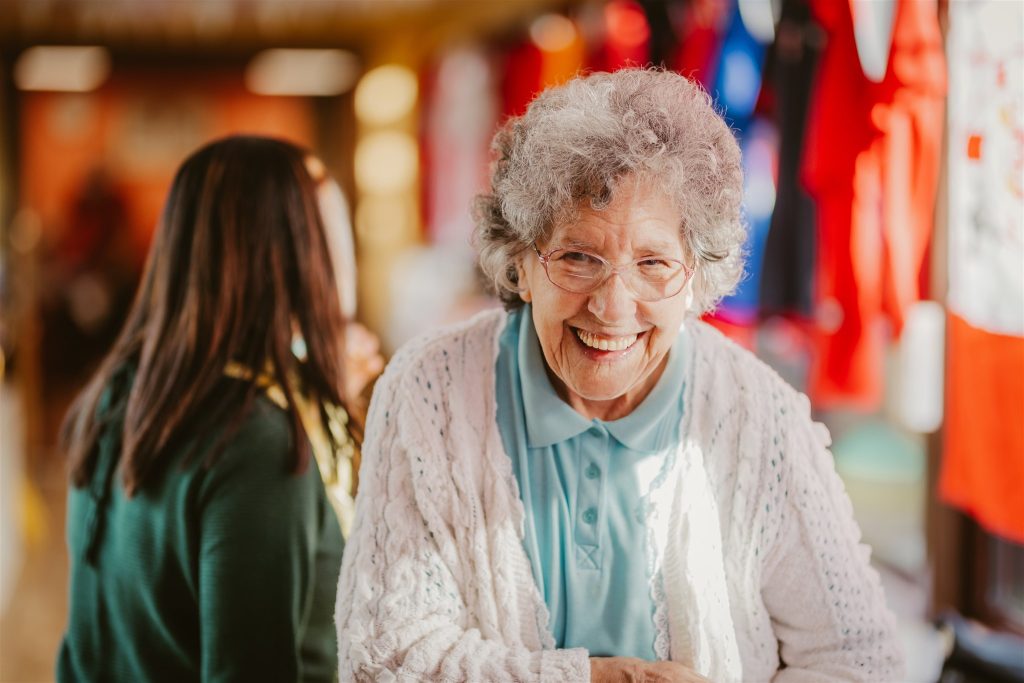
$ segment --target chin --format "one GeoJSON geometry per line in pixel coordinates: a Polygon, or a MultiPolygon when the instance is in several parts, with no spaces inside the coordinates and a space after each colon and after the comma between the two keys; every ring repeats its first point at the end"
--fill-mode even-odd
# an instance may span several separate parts
{"type": "Polygon", "coordinates": [[[611,401],[623,397],[626,393],[629,387],[618,385],[614,387],[600,386],[592,386],[582,387],[578,389],[571,389],[575,394],[583,400],[597,402],[611,401]]]}

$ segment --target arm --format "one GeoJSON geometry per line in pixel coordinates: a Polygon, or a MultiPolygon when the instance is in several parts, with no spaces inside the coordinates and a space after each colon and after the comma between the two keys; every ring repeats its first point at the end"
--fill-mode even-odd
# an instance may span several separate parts
{"type": "Polygon", "coordinates": [[[347,546],[338,590],[336,615],[342,680],[576,681],[589,679],[589,664],[585,650],[533,650],[506,643],[500,632],[480,626],[490,621],[477,612],[478,593],[492,588],[476,582],[477,572],[496,574],[505,569],[485,530],[470,534],[463,528],[456,529],[451,517],[481,504],[474,491],[458,490],[447,472],[427,481],[420,473],[449,466],[441,441],[431,441],[414,429],[416,402],[423,400],[413,387],[402,388],[400,375],[413,373],[394,361],[376,388],[370,412],[360,477],[355,528],[347,546]]]}
{"type": "MultiPolygon", "coordinates": [[[[275,408],[256,402],[254,412],[208,472],[200,494],[198,565],[201,663],[202,681],[309,680],[322,673],[330,681],[336,662],[335,644],[329,631],[313,643],[308,633],[313,597],[317,587],[336,578],[317,551],[324,521],[322,496],[318,495],[319,475],[314,461],[303,474],[290,473],[290,436],[284,416],[275,408]],[[317,671],[303,671],[303,663],[316,663],[317,671]]],[[[333,557],[335,573],[340,558],[333,557]]]]}
{"type": "Polygon", "coordinates": [[[784,421],[779,440],[784,446],[786,489],[778,538],[765,564],[762,595],[780,645],[780,655],[785,666],[774,679],[777,683],[840,681],[866,681],[884,683],[899,680],[903,663],[892,616],[887,608],[877,574],[869,565],[870,548],[860,543],[860,532],[842,482],[836,473],[825,429],[812,423],[806,398],[792,395],[785,406],[786,414],[794,417],[784,421]]]}

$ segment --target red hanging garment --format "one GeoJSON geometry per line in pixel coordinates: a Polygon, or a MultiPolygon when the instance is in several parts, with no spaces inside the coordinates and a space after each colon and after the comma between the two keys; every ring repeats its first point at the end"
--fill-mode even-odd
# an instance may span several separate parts
{"type": "Polygon", "coordinates": [[[522,115],[534,98],[542,89],[543,56],[541,50],[531,41],[527,39],[515,45],[506,53],[501,82],[501,110],[502,118],[522,115]]]}
{"type": "Polygon", "coordinates": [[[706,88],[711,88],[716,80],[720,55],[729,13],[729,5],[723,0],[693,0],[683,5],[683,17],[678,38],[678,47],[671,65],[673,69],[686,76],[699,82],[706,88]]]}
{"type": "Polygon", "coordinates": [[[895,334],[899,334],[907,306],[920,298],[922,274],[931,233],[938,174],[945,86],[944,60],[935,4],[932,0],[897,0],[892,41],[884,81],[874,84],[863,73],[855,41],[852,1],[815,0],[812,6],[816,17],[828,34],[811,109],[803,178],[818,207],[819,234],[816,303],[815,355],[809,379],[809,392],[818,407],[843,406],[875,411],[881,403],[886,320],[895,334]]]}

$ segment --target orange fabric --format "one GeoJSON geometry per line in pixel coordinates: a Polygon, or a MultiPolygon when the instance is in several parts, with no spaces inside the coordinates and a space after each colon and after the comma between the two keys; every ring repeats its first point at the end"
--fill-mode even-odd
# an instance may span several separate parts
{"type": "Polygon", "coordinates": [[[850,4],[831,0],[819,0],[813,4],[815,15],[829,34],[828,46],[823,55],[813,104],[802,178],[818,204],[819,242],[818,246],[816,351],[807,389],[817,406],[876,410],[881,402],[885,324],[898,335],[908,306],[921,298],[921,281],[931,235],[937,187],[946,83],[941,38],[934,6],[917,0],[898,0],[886,76],[881,83],[872,83],[863,74],[857,53],[850,4]]]}
{"type": "Polygon", "coordinates": [[[571,42],[556,50],[541,49],[541,56],[542,60],[540,77],[542,88],[546,88],[559,85],[574,77],[583,68],[585,53],[585,46],[581,35],[577,29],[571,42]]]}
{"type": "Polygon", "coordinates": [[[982,155],[981,152],[983,139],[981,135],[975,134],[968,137],[968,148],[967,155],[970,160],[980,160],[982,155]]]}
{"type": "Polygon", "coordinates": [[[942,500],[968,513],[989,531],[1018,543],[1024,543],[1024,338],[996,334],[974,327],[955,315],[950,315],[947,335],[948,343],[946,414],[942,465],[938,491],[942,500]]]}

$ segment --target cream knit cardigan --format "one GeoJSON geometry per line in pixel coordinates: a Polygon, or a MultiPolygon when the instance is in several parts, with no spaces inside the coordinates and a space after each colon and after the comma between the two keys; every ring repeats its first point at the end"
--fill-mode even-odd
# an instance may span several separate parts
{"type": "MultiPolygon", "coordinates": [[[[690,321],[681,445],[645,493],[651,583],[659,656],[687,663],[716,683],[744,681],[895,681],[902,665],[891,618],[832,460],[825,428],[811,421],[808,402],[765,365],[703,323],[690,321]]],[[[588,653],[583,649],[557,650],[547,626],[548,614],[521,542],[524,512],[496,422],[495,361],[506,314],[490,310],[465,323],[408,344],[396,354],[375,389],[367,425],[354,528],[344,554],[336,605],[341,680],[395,681],[588,681],[588,653]]]]}

